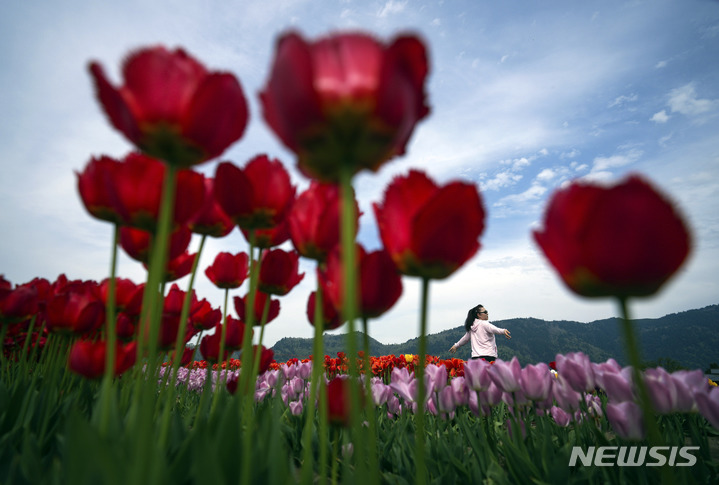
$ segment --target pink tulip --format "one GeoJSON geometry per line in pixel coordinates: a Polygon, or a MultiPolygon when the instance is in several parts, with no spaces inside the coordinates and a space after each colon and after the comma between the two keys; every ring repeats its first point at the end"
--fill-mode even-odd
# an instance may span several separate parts
{"type": "Polygon", "coordinates": [[[625,439],[634,440],[641,440],[645,437],[646,433],[643,425],[642,412],[638,405],[631,401],[627,401],[618,404],[608,403],[606,407],[607,418],[618,436],[625,439]]]}
{"type": "Polygon", "coordinates": [[[521,371],[521,367],[518,360],[515,355],[510,362],[506,362],[500,359],[496,360],[489,370],[489,374],[492,381],[502,390],[509,393],[518,391],[520,389],[521,371]]]}

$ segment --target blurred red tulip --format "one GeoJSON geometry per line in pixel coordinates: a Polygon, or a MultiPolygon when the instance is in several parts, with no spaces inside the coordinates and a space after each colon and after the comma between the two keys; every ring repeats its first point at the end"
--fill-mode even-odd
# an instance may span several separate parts
{"type": "MultiPolygon", "coordinates": [[[[121,227],[119,241],[122,248],[128,256],[137,261],[144,263],[148,263],[151,249],[152,234],[147,231],[130,227],[121,227]]],[[[186,226],[181,226],[171,233],[169,242],[168,253],[168,259],[173,259],[183,254],[191,243],[192,233],[186,226]]]]}
{"type": "Polygon", "coordinates": [[[258,283],[259,290],[268,294],[281,295],[285,295],[301,281],[304,277],[304,273],[299,273],[299,254],[294,251],[285,251],[281,249],[271,249],[263,252],[260,264],[258,283]]]}
{"type": "Polygon", "coordinates": [[[632,175],[611,187],[578,181],[554,193],[547,207],[542,229],[533,231],[535,240],[566,285],[577,294],[589,297],[616,296],[622,298],[654,294],[677,271],[689,254],[692,241],[687,226],[671,202],[639,175],[632,175]]]}
{"type": "MultiPolygon", "coordinates": [[[[96,190],[105,190],[114,210],[119,214],[124,224],[143,230],[154,231],[157,223],[162,189],[166,169],[165,165],[158,160],[139,153],[130,153],[121,162],[117,162],[116,168],[105,179],[105,186],[96,190]]],[[[180,226],[186,224],[202,206],[204,198],[204,183],[202,174],[188,170],[180,170],[177,174],[173,216],[174,226],[180,226]]]]}
{"type": "Polygon", "coordinates": [[[98,285],[90,281],[69,283],[49,300],[46,310],[46,324],[49,331],[54,332],[81,335],[101,327],[105,319],[104,305],[101,300],[98,285]]]}
{"type": "Polygon", "coordinates": [[[90,64],[89,69],[95,85],[97,96],[112,125],[141,150],[170,164],[185,167],[201,163],[218,156],[243,135],[247,123],[248,109],[241,86],[233,74],[221,72],[210,72],[182,49],[171,51],[162,46],[141,49],[131,53],[122,66],[124,85],[117,87],[110,84],[101,66],[96,61],[90,64]]]}
{"type": "MultiPolygon", "coordinates": [[[[103,341],[99,341],[95,342],[83,340],[79,340],[73,344],[69,354],[68,365],[71,370],[87,378],[94,379],[100,378],[104,375],[106,359],[106,354],[107,342],[103,341]]],[[[137,352],[136,347],[136,342],[131,342],[127,344],[118,344],[116,350],[115,357],[114,375],[117,376],[122,374],[135,364],[137,352]]]]}
{"type": "Polygon", "coordinates": [[[217,287],[223,289],[232,289],[240,287],[248,275],[249,261],[249,257],[247,253],[241,252],[234,255],[228,252],[219,252],[216,256],[212,264],[206,268],[205,273],[209,280],[217,287]]]}
{"type": "Polygon", "coordinates": [[[82,202],[86,209],[93,217],[110,222],[118,224],[123,223],[123,219],[119,212],[115,209],[108,191],[107,186],[115,181],[115,172],[118,168],[119,162],[107,156],[102,156],[98,158],[93,157],[82,172],[76,172],[78,185],[78,189],[82,202]]]}
{"type": "MultiPolygon", "coordinates": [[[[326,295],[322,300],[322,314],[323,330],[332,330],[338,328],[343,325],[344,321],[339,311],[335,307],[331,300],[326,295]]],[[[316,298],[316,291],[314,291],[309,295],[307,307],[307,317],[310,324],[314,326],[315,324],[316,298]]]]}
{"type": "Polygon", "coordinates": [[[457,181],[439,187],[423,172],[411,170],[407,176],[395,178],[386,190],[383,203],[373,205],[382,241],[400,272],[407,275],[435,279],[446,278],[472,257],[480,247],[478,240],[484,229],[485,214],[480,194],[474,184],[457,181]]]}
{"type": "MultiPolygon", "coordinates": [[[[254,238],[255,236],[255,247],[263,249],[269,249],[281,245],[290,238],[289,230],[287,220],[283,219],[276,227],[265,229],[255,229],[254,238]]],[[[249,230],[240,228],[247,241],[249,241],[250,235],[249,230]]]]}
{"type": "MultiPolygon", "coordinates": [[[[186,292],[180,289],[180,287],[175,283],[173,283],[163,301],[163,313],[173,314],[178,316],[181,314],[184,301],[186,297],[186,292]]],[[[197,297],[193,289],[190,299],[190,308],[198,302],[197,297]]]]}
{"type": "MultiPolygon", "coordinates": [[[[401,278],[389,254],[384,250],[378,250],[368,254],[361,245],[357,244],[357,256],[358,294],[359,315],[364,318],[377,318],[391,308],[401,296],[403,288],[401,278]]],[[[344,299],[343,268],[339,250],[337,249],[329,255],[325,269],[319,272],[318,276],[326,299],[330,300],[338,311],[342,310],[344,299]]]]}
{"type": "Polygon", "coordinates": [[[10,283],[2,278],[3,285],[0,289],[0,324],[5,323],[21,321],[38,313],[40,302],[40,295],[37,287],[31,283],[23,284],[11,290],[10,283]]]}
{"type": "MultiPolygon", "coordinates": [[[[265,324],[267,324],[274,320],[279,315],[280,309],[280,301],[277,299],[272,299],[271,296],[261,291],[257,291],[255,296],[254,305],[254,310],[253,319],[254,325],[261,325],[262,315],[267,299],[270,299],[268,314],[265,324]]],[[[233,301],[236,312],[241,321],[246,321],[246,301],[250,294],[247,294],[243,297],[234,297],[233,301]]]]}
{"type": "MultiPolygon", "coordinates": [[[[163,281],[167,283],[175,281],[186,276],[191,272],[197,253],[190,253],[186,251],[184,253],[168,261],[166,265],[163,277],[163,281]]],[[[147,270],[149,266],[145,263],[143,263],[143,267],[147,270]]]]}
{"type": "Polygon", "coordinates": [[[135,336],[136,327],[136,323],[131,316],[124,312],[117,313],[116,328],[116,334],[119,339],[126,341],[132,340],[135,336]]]}
{"type": "MultiPolygon", "coordinates": [[[[259,362],[258,374],[262,374],[269,369],[271,363],[274,362],[274,353],[272,349],[269,349],[264,346],[261,346],[260,363],[259,362]]],[[[252,352],[253,352],[253,356],[256,356],[258,351],[258,346],[254,344],[252,352]]]]}
{"type": "MultiPolygon", "coordinates": [[[[323,262],[325,261],[329,253],[339,242],[340,228],[339,224],[340,216],[340,193],[338,185],[321,183],[313,181],[308,189],[300,194],[289,212],[288,219],[290,234],[293,244],[301,256],[323,262]]],[[[355,213],[357,217],[355,224],[355,233],[357,230],[360,213],[355,200],[355,213]]]]}
{"type": "Polygon", "coordinates": [[[232,221],[244,229],[266,229],[275,227],[284,219],[294,200],[296,189],[292,186],[289,174],[279,160],[271,160],[265,155],[259,155],[248,162],[245,168],[241,169],[228,162],[220,163],[217,168],[214,188],[216,200],[232,221]]]}
{"type": "MultiPolygon", "coordinates": [[[[243,345],[245,324],[241,321],[231,316],[227,316],[225,323],[227,327],[226,332],[226,340],[225,344],[227,349],[234,350],[240,350],[243,345]]],[[[252,331],[250,335],[254,335],[252,331]]]]}
{"type": "Polygon", "coordinates": [[[216,363],[226,360],[229,353],[226,346],[222,356],[219,355],[220,351],[221,325],[217,325],[213,334],[204,336],[200,343],[200,351],[203,359],[209,362],[216,363]]]}
{"type": "Polygon", "coordinates": [[[234,224],[217,202],[214,193],[214,179],[207,177],[204,178],[205,192],[203,205],[187,224],[193,233],[206,235],[217,238],[221,238],[227,236],[234,229],[234,224]]]}
{"type": "MultiPolygon", "coordinates": [[[[327,387],[328,418],[331,424],[346,426],[350,425],[350,417],[352,402],[350,396],[350,387],[351,383],[345,375],[341,377],[336,377],[328,382],[327,387]]],[[[360,387],[360,407],[363,407],[364,397],[360,387]]]]}
{"type": "MultiPolygon", "coordinates": [[[[117,311],[121,311],[130,304],[135,295],[138,287],[132,280],[124,278],[115,278],[115,304],[117,311]]],[[[104,305],[107,305],[109,293],[109,286],[110,280],[107,278],[100,283],[100,295],[104,305]]]]}
{"type": "Polygon", "coordinates": [[[193,327],[197,330],[208,330],[219,324],[222,319],[222,311],[218,308],[213,308],[209,302],[204,298],[192,306],[190,313],[190,321],[193,327]]]}
{"type": "Polygon", "coordinates": [[[260,94],[265,120],[285,145],[297,154],[299,168],[306,176],[323,181],[338,181],[340,164],[349,164],[353,174],[363,169],[377,170],[386,160],[403,153],[416,123],[428,114],[424,89],[428,68],[424,44],[417,37],[408,35],[396,38],[387,46],[367,34],[356,33],[332,35],[310,43],[296,33],[287,33],[279,39],[271,72],[265,88],[260,94]]]}

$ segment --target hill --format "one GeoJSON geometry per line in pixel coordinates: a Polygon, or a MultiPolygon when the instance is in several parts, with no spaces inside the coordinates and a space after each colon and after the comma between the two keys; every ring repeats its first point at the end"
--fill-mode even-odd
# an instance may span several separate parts
{"type": "MultiPolygon", "coordinates": [[[[622,365],[627,365],[618,317],[586,323],[570,321],[548,321],[531,318],[516,318],[492,322],[497,326],[510,329],[513,337],[510,341],[498,336],[499,358],[507,360],[516,355],[522,365],[555,360],[555,354],[580,351],[588,355],[593,362],[603,362],[612,357],[622,365]]],[[[663,362],[686,368],[707,368],[709,364],[719,362],[719,305],[712,305],[707,307],[668,315],[655,319],[635,319],[635,327],[638,331],[643,361],[652,363],[663,362]]],[[[273,347],[276,361],[283,362],[291,358],[307,358],[312,352],[312,338],[282,338],[273,347]]],[[[465,334],[462,326],[427,336],[428,354],[446,358],[453,357],[447,350],[465,334]]],[[[383,344],[370,337],[370,354],[374,356],[411,353],[418,354],[418,337],[399,344],[383,344]]],[[[346,352],[346,334],[334,335],[324,334],[324,350],[326,355],[335,356],[338,351],[346,352]]],[[[465,359],[470,356],[469,346],[464,346],[455,356],[465,359]]],[[[356,331],[357,349],[362,349],[363,334],[356,331]]]]}

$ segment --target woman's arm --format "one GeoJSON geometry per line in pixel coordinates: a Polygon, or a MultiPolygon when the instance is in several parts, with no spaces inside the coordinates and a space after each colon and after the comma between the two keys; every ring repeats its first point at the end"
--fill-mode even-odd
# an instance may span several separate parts
{"type": "Polygon", "coordinates": [[[511,339],[511,335],[509,331],[509,330],[497,327],[492,324],[488,322],[484,322],[484,324],[489,332],[496,334],[504,334],[507,339],[511,339]]]}
{"type": "Polygon", "coordinates": [[[451,353],[455,353],[457,349],[458,348],[466,344],[470,339],[470,333],[466,332],[464,336],[448,350],[451,353]]]}

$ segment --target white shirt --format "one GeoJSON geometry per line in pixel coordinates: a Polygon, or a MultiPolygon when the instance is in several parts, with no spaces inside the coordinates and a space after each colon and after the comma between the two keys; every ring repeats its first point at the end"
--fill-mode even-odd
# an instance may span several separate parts
{"type": "Polygon", "coordinates": [[[488,356],[498,357],[495,334],[503,334],[506,330],[495,326],[488,321],[475,319],[470,330],[454,345],[458,348],[464,345],[471,340],[471,357],[488,356]]]}

